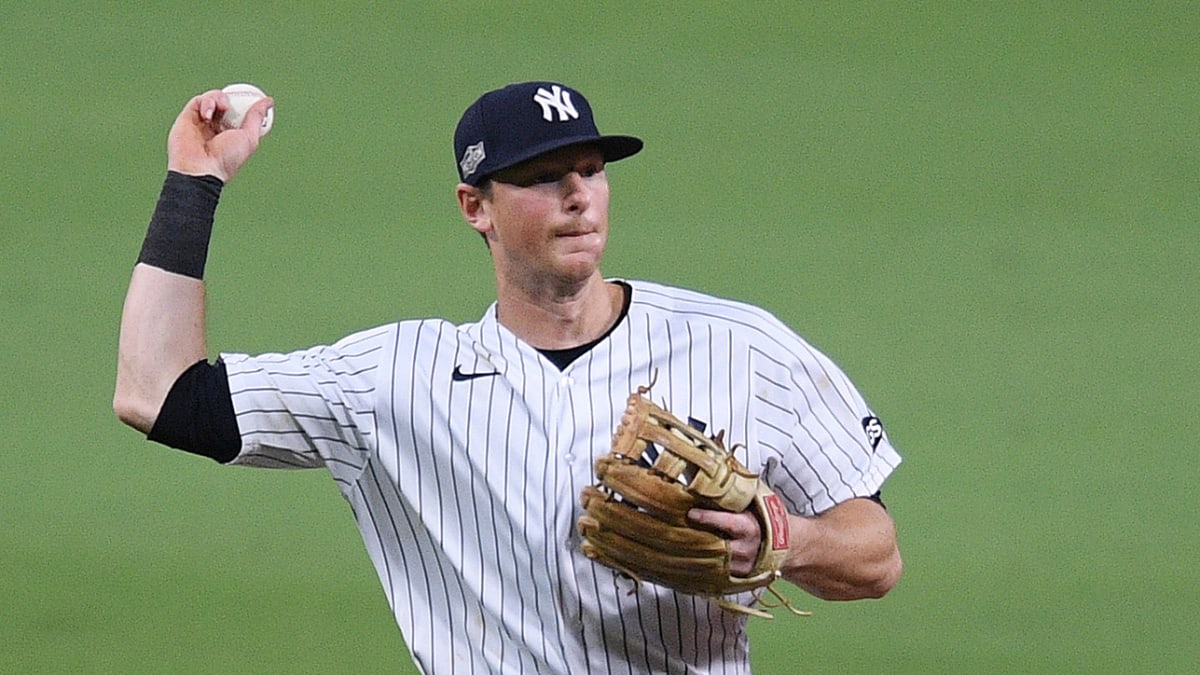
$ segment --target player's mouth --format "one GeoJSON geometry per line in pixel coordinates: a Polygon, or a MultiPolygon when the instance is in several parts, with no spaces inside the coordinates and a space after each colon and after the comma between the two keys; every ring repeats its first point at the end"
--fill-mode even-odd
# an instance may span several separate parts
{"type": "Polygon", "coordinates": [[[554,233],[556,237],[565,238],[578,238],[598,234],[598,228],[581,222],[576,222],[554,233]]]}

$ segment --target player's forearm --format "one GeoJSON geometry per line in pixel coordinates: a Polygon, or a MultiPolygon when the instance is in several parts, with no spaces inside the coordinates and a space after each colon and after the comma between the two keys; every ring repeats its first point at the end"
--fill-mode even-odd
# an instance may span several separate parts
{"type": "Polygon", "coordinates": [[[122,421],[146,433],[151,429],[164,400],[173,383],[184,370],[207,355],[205,338],[204,285],[201,280],[173,273],[145,264],[138,264],[134,269],[125,301],[120,330],[116,384],[113,404],[115,412],[122,421]]]}
{"type": "Polygon", "coordinates": [[[892,519],[878,503],[865,499],[854,499],[843,503],[814,518],[791,517],[792,544],[789,558],[782,571],[786,579],[818,597],[829,600],[851,600],[882,597],[895,585],[901,573],[902,564],[892,519]]]}
{"type": "Polygon", "coordinates": [[[193,176],[169,170],[145,236],[130,283],[123,311],[118,351],[118,373],[113,405],[118,417],[128,424],[148,434],[172,384],[185,369],[206,356],[203,277],[217,205],[224,183],[213,175],[193,176]]]}

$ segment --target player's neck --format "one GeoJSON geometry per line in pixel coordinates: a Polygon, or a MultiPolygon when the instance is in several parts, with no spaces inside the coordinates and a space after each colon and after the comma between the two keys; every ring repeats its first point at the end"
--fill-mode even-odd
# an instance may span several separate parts
{"type": "Polygon", "coordinates": [[[578,289],[571,292],[544,291],[539,294],[512,287],[506,288],[498,286],[498,299],[497,316],[499,322],[521,339],[537,349],[567,349],[591,342],[605,333],[619,317],[624,303],[624,293],[617,284],[606,283],[598,273],[578,289]]]}

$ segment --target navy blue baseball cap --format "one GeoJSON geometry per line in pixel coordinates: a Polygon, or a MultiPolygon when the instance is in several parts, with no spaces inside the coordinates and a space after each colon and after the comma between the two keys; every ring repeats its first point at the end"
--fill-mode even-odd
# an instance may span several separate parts
{"type": "Polygon", "coordinates": [[[527,82],[510,85],[484,94],[464,112],[457,126],[454,138],[455,154],[460,181],[475,186],[494,173],[550,151],[570,145],[592,143],[600,149],[606,162],[622,159],[639,152],[643,146],[642,140],[633,136],[601,135],[597,129],[589,103],[581,93],[564,85],[550,82],[527,82]]]}

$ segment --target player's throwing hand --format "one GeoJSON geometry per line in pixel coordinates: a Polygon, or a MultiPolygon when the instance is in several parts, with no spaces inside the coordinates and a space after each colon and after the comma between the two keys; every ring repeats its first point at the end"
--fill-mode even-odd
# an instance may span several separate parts
{"type": "Polygon", "coordinates": [[[228,183],[257,149],[260,139],[259,129],[266,114],[274,105],[274,100],[269,96],[258,101],[248,110],[241,128],[224,130],[219,123],[221,116],[229,109],[230,103],[227,95],[217,88],[192,98],[177,117],[168,135],[168,169],[188,175],[212,175],[228,183]]]}

